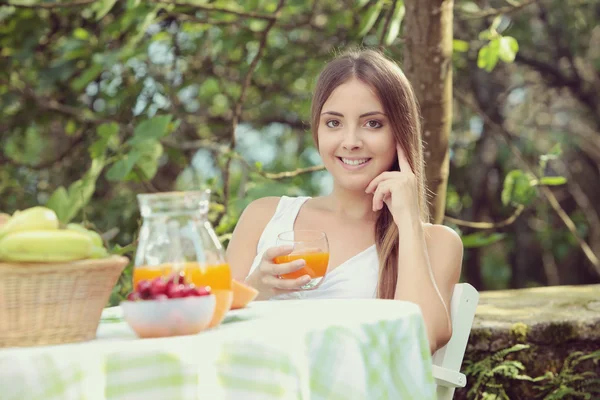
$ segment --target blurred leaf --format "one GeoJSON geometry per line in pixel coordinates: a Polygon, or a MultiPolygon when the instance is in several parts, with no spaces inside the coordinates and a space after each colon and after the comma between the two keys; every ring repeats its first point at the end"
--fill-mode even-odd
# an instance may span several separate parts
{"type": "Polygon", "coordinates": [[[357,8],[361,8],[368,4],[370,0],[356,0],[356,6],[357,8]]]}
{"type": "Polygon", "coordinates": [[[371,29],[374,25],[378,18],[382,9],[385,0],[378,0],[376,4],[368,8],[368,9],[363,17],[359,26],[358,33],[359,38],[365,36],[371,29]]]}
{"type": "Polygon", "coordinates": [[[456,39],[454,39],[453,42],[453,50],[457,52],[464,52],[468,51],[469,47],[469,43],[465,41],[456,39]]]}
{"type": "Polygon", "coordinates": [[[503,233],[493,233],[489,234],[482,232],[477,232],[462,237],[463,246],[466,248],[477,248],[487,246],[498,242],[503,239],[506,235],[503,233]]]}
{"type": "Polygon", "coordinates": [[[521,170],[512,170],[507,175],[504,182],[503,190],[501,196],[502,202],[506,207],[510,204],[528,206],[536,196],[537,193],[535,189],[532,185],[532,179],[521,170]]]}
{"type": "Polygon", "coordinates": [[[508,36],[502,36],[499,40],[499,47],[498,54],[500,59],[505,62],[510,63],[514,61],[517,52],[519,47],[516,39],[512,37],[508,36]]]}
{"type": "Polygon", "coordinates": [[[71,87],[76,91],[80,91],[84,89],[91,81],[98,77],[103,70],[103,66],[99,64],[93,64],[82,72],[77,78],[73,79],[71,83],[71,87]]]}
{"type": "Polygon", "coordinates": [[[560,176],[555,176],[551,177],[544,177],[540,179],[539,184],[543,185],[552,186],[562,185],[566,183],[567,181],[568,180],[564,177],[560,176]]]}
{"type": "Polygon", "coordinates": [[[134,137],[127,142],[134,146],[139,143],[148,140],[152,141],[160,139],[169,133],[168,128],[172,118],[172,115],[161,115],[143,121],[136,126],[134,130],[134,137]]]}
{"type": "Polygon", "coordinates": [[[56,213],[58,218],[60,222],[64,223],[68,223],[68,218],[70,206],[69,196],[65,187],[61,186],[55,190],[48,200],[45,206],[51,209],[56,213]]]}
{"type": "Polygon", "coordinates": [[[500,44],[498,38],[493,39],[486,45],[481,48],[478,54],[477,66],[489,72],[491,72],[497,64],[499,56],[499,48],[500,44]]]}
{"type": "Polygon", "coordinates": [[[392,19],[387,32],[384,39],[384,43],[386,46],[390,46],[398,36],[400,32],[400,27],[402,22],[405,15],[405,6],[403,0],[397,0],[396,5],[393,11],[392,19]]]}
{"type": "Polygon", "coordinates": [[[113,7],[117,1],[118,0],[98,0],[92,7],[93,9],[96,13],[96,20],[101,20],[113,7]]]}
{"type": "Polygon", "coordinates": [[[82,179],[78,180],[71,184],[68,190],[69,204],[69,209],[67,214],[65,217],[67,222],[71,221],[83,207],[87,205],[91,198],[95,190],[97,179],[104,167],[106,161],[102,158],[97,158],[92,160],[91,166],[82,179]]]}
{"type": "Polygon", "coordinates": [[[119,160],[112,165],[106,174],[106,179],[110,181],[118,181],[123,180],[129,175],[136,163],[139,159],[141,155],[140,153],[134,150],[129,153],[119,160]]]}
{"type": "Polygon", "coordinates": [[[152,142],[150,141],[146,141],[140,143],[135,146],[136,150],[139,152],[140,156],[136,164],[140,171],[143,175],[143,179],[150,180],[155,177],[158,167],[158,162],[163,153],[163,146],[157,141],[152,142]]]}
{"type": "Polygon", "coordinates": [[[549,155],[556,157],[558,157],[562,155],[562,148],[561,143],[556,143],[551,149],[549,153],[549,155]]]}
{"type": "Polygon", "coordinates": [[[111,138],[119,132],[119,128],[117,124],[113,122],[99,125],[97,129],[97,135],[101,137],[93,143],[89,148],[89,151],[92,158],[97,158],[102,156],[106,151],[109,142],[111,138]]]}
{"type": "Polygon", "coordinates": [[[87,40],[89,37],[90,36],[88,31],[82,28],[77,27],[73,32],[73,37],[80,40],[87,40]]]}
{"type": "Polygon", "coordinates": [[[471,1],[469,1],[463,3],[459,5],[461,11],[468,13],[476,13],[480,11],[482,11],[481,10],[477,4],[471,1]]]}

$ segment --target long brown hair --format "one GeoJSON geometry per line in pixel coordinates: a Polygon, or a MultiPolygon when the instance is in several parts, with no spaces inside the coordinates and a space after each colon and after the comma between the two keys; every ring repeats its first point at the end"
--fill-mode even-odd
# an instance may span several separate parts
{"type": "MultiPolygon", "coordinates": [[[[429,218],[424,177],[424,166],[419,109],[412,87],[399,66],[377,50],[365,49],[363,50],[350,50],[338,56],[325,66],[318,78],[312,100],[311,123],[313,137],[318,148],[318,129],[322,108],[334,89],[352,78],[356,78],[374,89],[391,124],[393,135],[402,148],[417,179],[419,202],[422,220],[427,223],[429,218]]],[[[377,219],[375,229],[375,237],[380,266],[377,294],[379,298],[392,299],[395,293],[398,270],[398,260],[399,232],[388,209],[384,207],[377,219]]],[[[396,161],[390,170],[400,170],[396,161]]]]}

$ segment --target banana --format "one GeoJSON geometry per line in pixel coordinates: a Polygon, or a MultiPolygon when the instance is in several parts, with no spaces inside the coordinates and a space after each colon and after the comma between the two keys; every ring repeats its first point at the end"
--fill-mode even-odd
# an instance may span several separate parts
{"type": "Polygon", "coordinates": [[[19,212],[15,212],[11,218],[7,222],[0,226],[0,239],[9,234],[18,232],[29,231],[59,230],[59,221],[56,214],[53,210],[43,207],[36,206],[19,212]]]}
{"type": "Polygon", "coordinates": [[[97,232],[90,230],[86,229],[86,228],[79,224],[74,223],[70,223],[66,225],[67,229],[80,232],[89,235],[94,245],[95,246],[104,248],[104,244],[102,238],[97,232]]]}
{"type": "Polygon", "coordinates": [[[0,239],[0,259],[5,261],[28,262],[63,262],[89,258],[92,252],[94,246],[90,237],[83,233],[70,230],[57,230],[53,231],[45,230],[37,231],[26,231],[11,233],[0,239]]]}
{"type": "Polygon", "coordinates": [[[92,245],[92,250],[89,257],[93,259],[98,259],[107,257],[110,255],[107,250],[103,247],[92,245]]]}

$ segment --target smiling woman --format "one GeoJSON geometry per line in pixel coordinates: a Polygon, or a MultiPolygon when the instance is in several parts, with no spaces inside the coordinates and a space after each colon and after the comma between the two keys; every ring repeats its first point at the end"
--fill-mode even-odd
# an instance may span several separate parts
{"type": "Polygon", "coordinates": [[[312,198],[269,197],[256,200],[247,207],[240,219],[227,250],[227,257],[235,278],[245,281],[259,291],[259,299],[322,298],[379,298],[412,301],[421,307],[432,352],[442,347],[452,335],[448,307],[454,286],[459,280],[463,252],[462,243],[456,232],[443,226],[429,224],[423,169],[423,155],[418,106],[410,84],[396,63],[374,50],[348,51],[332,60],[320,74],[313,97],[311,123],[313,137],[324,164],[333,179],[333,191],[327,196],[312,198]],[[328,240],[329,256],[328,272],[321,285],[310,291],[300,290],[312,277],[292,273],[304,268],[304,259],[278,264],[274,260],[291,253],[293,247],[276,247],[276,240],[280,232],[314,230],[324,232],[328,240]]]}

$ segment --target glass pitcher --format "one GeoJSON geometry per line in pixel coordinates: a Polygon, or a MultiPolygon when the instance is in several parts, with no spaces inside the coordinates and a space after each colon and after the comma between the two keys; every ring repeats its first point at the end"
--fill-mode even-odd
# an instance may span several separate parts
{"type": "Polygon", "coordinates": [[[175,274],[183,275],[186,281],[197,286],[208,286],[213,290],[231,290],[232,281],[230,268],[225,260],[223,248],[208,219],[210,191],[172,192],[148,194],[141,194],[137,196],[143,222],[139,234],[139,240],[134,264],[133,279],[134,289],[140,280],[151,280],[160,276],[166,277],[175,274]]]}

